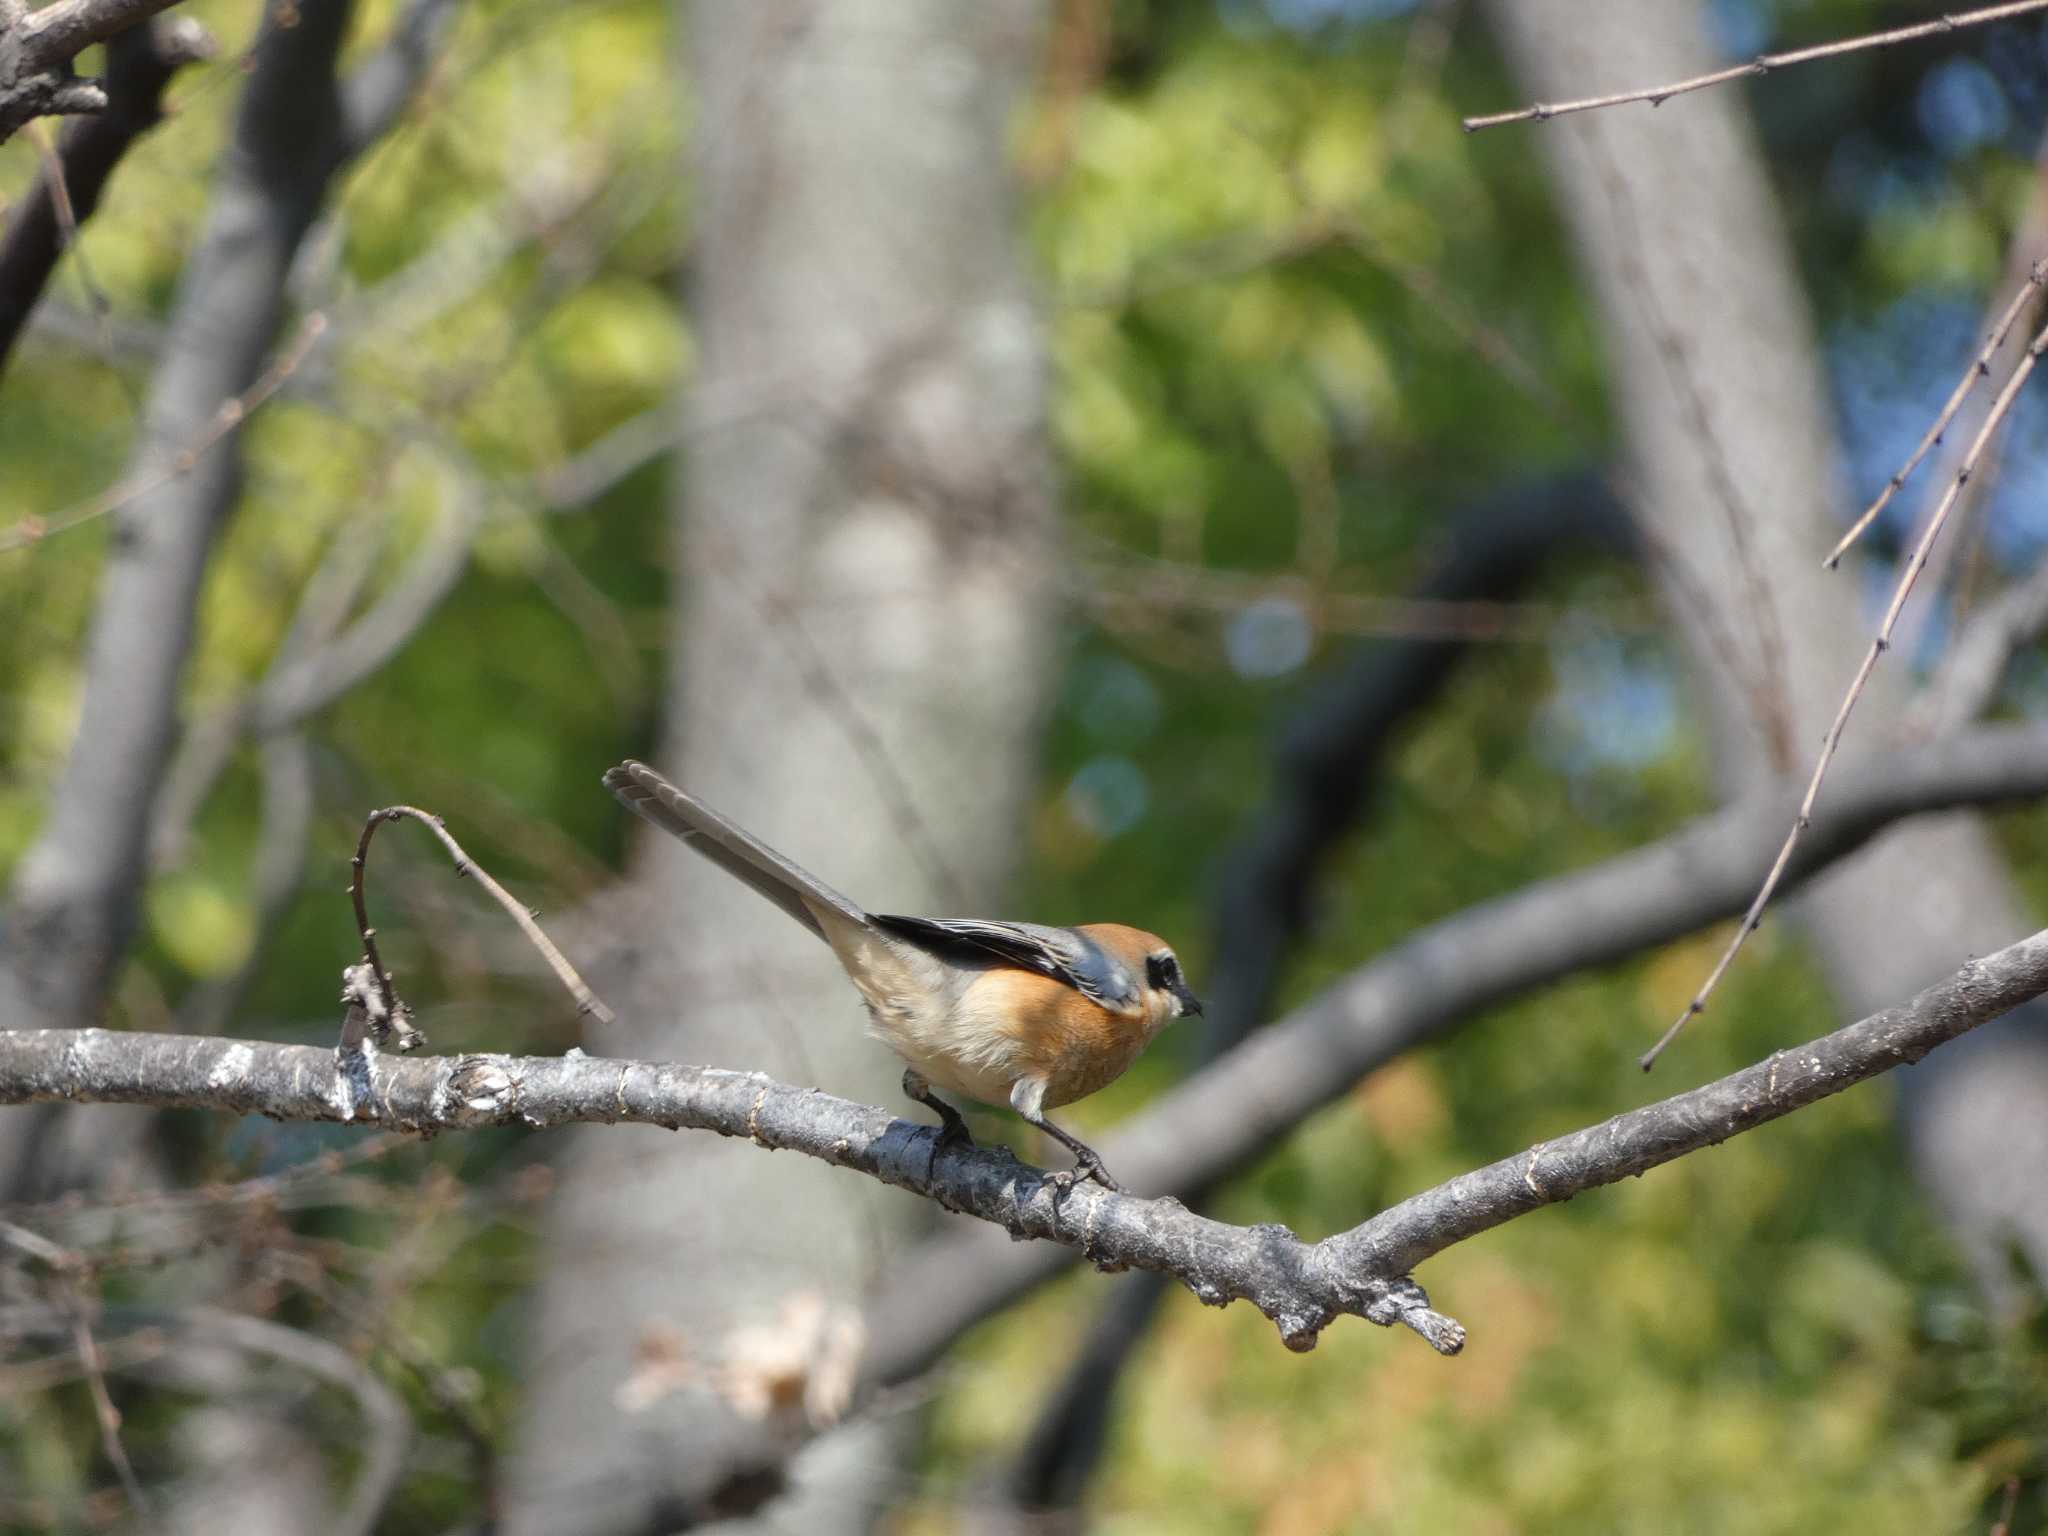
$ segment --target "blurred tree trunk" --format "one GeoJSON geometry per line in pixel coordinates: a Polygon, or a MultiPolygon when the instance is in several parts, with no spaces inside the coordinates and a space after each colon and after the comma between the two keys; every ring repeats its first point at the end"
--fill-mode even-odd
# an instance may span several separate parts
{"type": "MultiPolygon", "coordinates": [[[[695,317],[701,350],[673,543],[678,573],[670,687],[659,763],[693,790],[868,906],[907,911],[997,906],[1029,782],[1053,654],[1053,504],[1043,426],[1044,364],[1006,165],[1009,119],[1037,56],[1038,0],[961,7],[947,0],[703,1],[687,14],[697,100],[695,317]]],[[[555,1199],[510,1527],[530,1532],[670,1529],[776,1499],[776,1529],[861,1530],[898,1479],[887,1423],[830,1435],[795,1462],[789,1491],[731,1482],[728,1408],[690,1386],[633,1411],[619,1403],[643,1339],[670,1323],[713,1360],[733,1328],[772,1322],[788,1296],[809,1289],[852,1303],[921,1212],[916,1201],[750,1149],[619,1130],[577,1140],[555,1199]]],[[[817,940],[672,841],[645,839],[636,854],[646,942],[625,1021],[599,1048],[762,1069],[882,1103],[899,1103],[900,1063],[865,1034],[858,1000],[817,940]]]]}
{"type": "MultiPolygon", "coordinates": [[[[1690,647],[1723,783],[1730,792],[1782,765],[1809,768],[1874,626],[1852,564],[1830,575],[1819,565],[1851,510],[1837,461],[1828,390],[1793,258],[1738,86],[1641,106],[1593,112],[1519,129],[1548,154],[1601,318],[1639,517],[1689,579],[1667,591],[1690,647]]],[[[2014,1294],[2007,1250],[2016,1243],[2048,1273],[2048,1044],[2029,1008],[1902,1073],[1904,1121],[1917,1172],[1946,1211],[1988,1295],[2002,1305],[2014,1294]]],[[[1797,905],[1847,1018],[1909,993],[1965,959],[2010,941],[2031,927],[1999,855],[1974,814],[1924,819],[1894,832],[1811,887],[1797,905]]],[[[1707,6],[1687,0],[1496,0],[1492,15],[1526,98],[1548,101],[1677,79],[1720,64],[1707,43],[1707,6]]],[[[1881,754],[1899,735],[1906,659],[1887,656],[1850,725],[1842,760],[1881,754]]],[[[1684,1070],[1682,1044],[1664,1070],[1684,1070]]],[[[1960,359],[1938,364],[1943,386],[1960,359]]],[[[1712,1011],[1692,1028],[1716,1028],[1712,1011]]],[[[1799,89],[1790,79],[1760,89],[1799,89]]]]}

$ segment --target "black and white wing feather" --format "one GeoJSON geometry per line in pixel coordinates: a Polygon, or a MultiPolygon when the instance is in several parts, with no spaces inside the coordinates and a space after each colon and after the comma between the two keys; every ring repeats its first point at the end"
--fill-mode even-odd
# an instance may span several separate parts
{"type": "Polygon", "coordinates": [[[974,919],[939,919],[873,914],[870,919],[876,926],[937,953],[991,955],[1005,963],[1038,972],[1071,987],[1112,1012],[1131,1014],[1142,1010],[1138,979],[1089,935],[1070,928],[974,919]]]}

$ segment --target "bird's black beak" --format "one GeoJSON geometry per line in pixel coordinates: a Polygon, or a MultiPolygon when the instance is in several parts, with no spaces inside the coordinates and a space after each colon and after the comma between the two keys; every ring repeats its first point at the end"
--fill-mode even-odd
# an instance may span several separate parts
{"type": "Polygon", "coordinates": [[[1201,1016],[1204,1011],[1202,1003],[1182,981],[1176,980],[1171,987],[1172,993],[1179,1002],[1181,1016],[1201,1016]]]}

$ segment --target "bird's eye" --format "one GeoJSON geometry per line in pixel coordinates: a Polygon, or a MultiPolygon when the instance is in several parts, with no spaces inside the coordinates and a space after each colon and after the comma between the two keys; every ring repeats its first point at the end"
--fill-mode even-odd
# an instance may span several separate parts
{"type": "Polygon", "coordinates": [[[1149,985],[1155,988],[1170,988],[1178,977],[1178,964],[1171,954],[1158,954],[1147,957],[1147,978],[1149,985]]]}

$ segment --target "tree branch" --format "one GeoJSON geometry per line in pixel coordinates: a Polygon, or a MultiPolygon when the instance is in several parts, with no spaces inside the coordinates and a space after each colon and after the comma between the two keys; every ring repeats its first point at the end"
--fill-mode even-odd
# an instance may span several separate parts
{"type": "Polygon", "coordinates": [[[1915,1063],[1933,1049],[2048,992],[2048,930],[1964,966],[1908,1001],[1703,1086],[1545,1143],[1414,1196],[1322,1246],[1339,1270],[1373,1272],[1411,1268],[1453,1244],[1535,1209],[1643,1172],[1765,1124],[1901,1065],[1915,1063]]]}
{"type": "Polygon", "coordinates": [[[541,1058],[486,1055],[416,1059],[373,1056],[368,1096],[351,1080],[334,1051],[306,1046],[91,1029],[0,1031],[0,1104],[50,1101],[123,1103],[261,1114],[281,1120],[345,1121],[434,1133],[513,1124],[537,1129],[572,1123],[629,1123],[708,1130],[856,1170],[1026,1237],[1044,1238],[1073,1248],[1106,1270],[1136,1267],[1171,1271],[1212,1304],[1247,1299],[1275,1321],[1290,1348],[1307,1349],[1338,1314],[1409,1325],[1445,1354],[1462,1348],[1463,1329],[1428,1309],[1426,1296],[1406,1278],[1340,1277],[1315,1265],[1310,1248],[1279,1226],[1236,1228],[1192,1214],[1175,1199],[1143,1200],[1026,1167],[1004,1148],[939,1148],[939,1127],[910,1124],[881,1110],[747,1072],[577,1055],[541,1058]]]}
{"type": "Polygon", "coordinates": [[[1135,1267],[1172,1273],[1210,1305],[1248,1299],[1275,1322],[1288,1348],[1307,1351],[1340,1314],[1411,1327],[1443,1355],[1462,1349],[1465,1329],[1435,1311],[1407,1271],[1451,1245],[1526,1213],[1709,1147],[1892,1069],[2048,991],[2048,930],[1963,967],[1909,1001],[1699,1088],[1548,1142],[1420,1193],[1346,1232],[1311,1246],[1278,1225],[1231,1226],[1189,1213],[1175,1198],[1142,1199],[1027,1168],[1005,1149],[942,1147],[939,1127],[915,1126],[876,1109],[748,1072],[583,1056],[386,1059],[373,1067],[368,1098],[352,1087],[334,1052],[304,1046],[92,1029],[0,1032],[0,1104],[58,1100],[259,1113],[278,1119],[374,1123],[427,1133],[493,1126],[620,1122],[708,1130],[853,1169],[1026,1237],[1044,1238],[1076,1250],[1106,1271],[1135,1267]]]}
{"type": "Polygon", "coordinates": [[[37,116],[71,113],[98,113],[108,108],[108,93],[98,81],[77,79],[71,66],[76,55],[86,47],[132,29],[168,7],[175,0],[62,0],[31,13],[20,0],[0,4],[0,144],[37,116]]]}
{"type": "Polygon", "coordinates": [[[66,126],[56,150],[62,191],[71,204],[70,228],[60,214],[57,183],[43,173],[14,211],[0,246],[0,365],[3,369],[21,332],[69,240],[96,209],[107,181],[129,147],[162,119],[162,91],[180,67],[212,57],[215,45],[206,30],[188,17],[155,19],[110,39],[107,50],[106,111],[66,126]]]}

